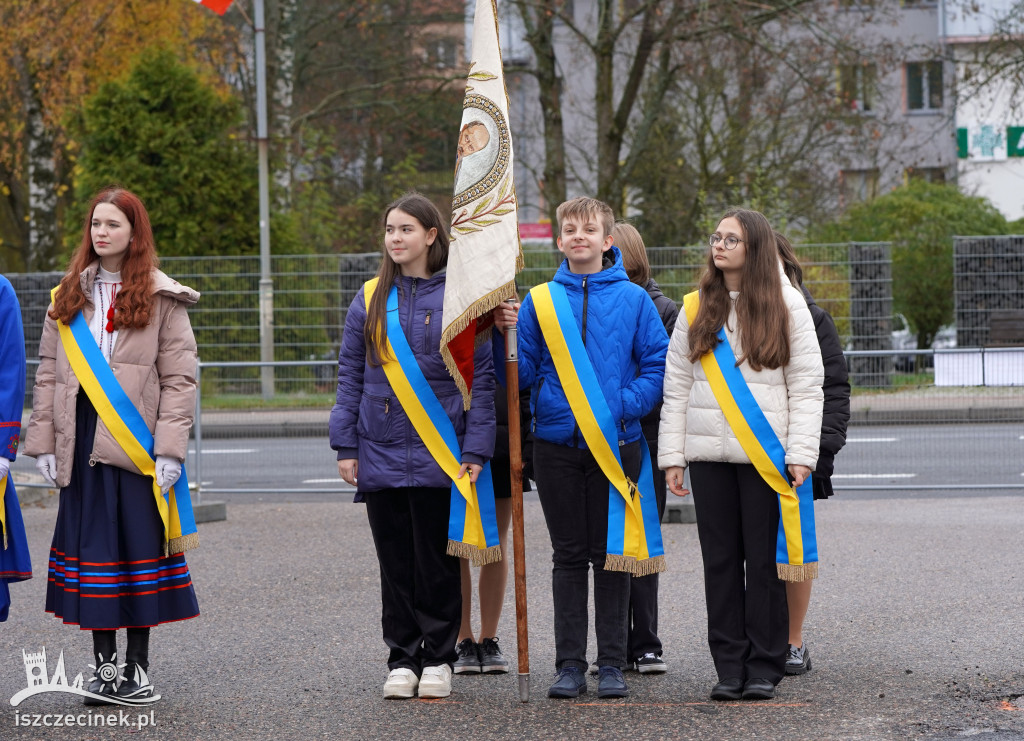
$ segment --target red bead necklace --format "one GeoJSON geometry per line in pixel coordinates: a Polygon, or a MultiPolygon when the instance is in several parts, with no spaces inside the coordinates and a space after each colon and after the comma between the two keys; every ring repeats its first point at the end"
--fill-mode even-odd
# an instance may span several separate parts
{"type": "Polygon", "coordinates": [[[120,283],[110,285],[110,304],[106,314],[107,321],[105,327],[106,331],[112,334],[114,330],[113,321],[115,313],[114,304],[120,283]]]}

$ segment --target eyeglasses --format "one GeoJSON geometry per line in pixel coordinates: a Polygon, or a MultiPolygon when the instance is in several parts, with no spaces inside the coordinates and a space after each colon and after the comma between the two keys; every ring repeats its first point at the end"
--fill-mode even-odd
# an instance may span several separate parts
{"type": "Polygon", "coordinates": [[[731,235],[723,238],[719,233],[713,233],[708,237],[708,242],[711,247],[717,246],[720,241],[724,241],[724,248],[727,250],[732,250],[736,248],[738,244],[745,242],[731,235]]]}

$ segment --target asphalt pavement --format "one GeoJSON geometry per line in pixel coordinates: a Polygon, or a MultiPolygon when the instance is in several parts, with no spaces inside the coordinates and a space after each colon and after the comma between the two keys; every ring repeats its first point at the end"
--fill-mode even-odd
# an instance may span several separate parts
{"type": "Polygon", "coordinates": [[[518,700],[513,588],[509,584],[499,639],[514,668],[509,676],[456,676],[450,699],[386,701],[381,698],[387,652],[380,637],[379,577],[363,507],[349,502],[231,505],[226,521],[200,524],[201,548],[188,554],[202,614],[198,619],[155,628],[151,642],[151,678],[163,698],[151,708],[151,727],[95,727],[96,717],[111,711],[84,708],[76,696],[52,692],[36,695],[11,708],[7,700],[27,686],[22,651],[46,650],[51,675],[62,650],[69,681],[92,663],[90,635],[44,614],[45,564],[57,508],[51,495],[23,509],[37,578],[12,585],[11,619],[0,626],[0,739],[109,739],[131,733],[135,738],[214,741],[245,739],[767,739],[1024,739],[1024,497],[875,500],[844,499],[841,494],[817,508],[822,563],[804,633],[815,668],[805,676],[784,679],[773,702],[712,703],[707,696],[716,677],[707,647],[700,550],[694,525],[664,525],[669,571],[661,577],[660,630],[670,671],[662,676],[628,674],[629,698],[597,701],[593,679],[589,694],[577,700],[548,700],[545,692],[553,671],[550,545],[538,502],[525,502],[531,696],[527,704],[518,700]],[[67,714],[94,727],[25,726],[67,714]]]}

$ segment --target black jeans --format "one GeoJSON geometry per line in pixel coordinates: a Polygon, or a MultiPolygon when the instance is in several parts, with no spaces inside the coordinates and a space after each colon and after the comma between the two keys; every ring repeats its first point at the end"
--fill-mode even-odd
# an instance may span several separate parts
{"type": "MultiPolygon", "coordinates": [[[[627,659],[633,661],[648,653],[662,655],[663,647],[658,635],[658,572],[641,577],[633,576],[631,580],[628,625],[627,659]]],[[[657,468],[657,448],[656,441],[647,440],[652,460],[654,485],[659,517],[659,522],[663,519],[666,506],[667,492],[665,472],[657,468]]]]}
{"type": "Polygon", "coordinates": [[[456,656],[455,648],[461,617],[461,577],[458,559],[447,554],[450,488],[399,488],[364,494],[369,522],[380,566],[383,638],[390,650],[388,669],[409,668],[419,675],[423,667],[454,663],[456,656]]]}
{"type": "MultiPolygon", "coordinates": [[[[625,666],[630,578],[629,573],[605,570],[608,520],[609,482],[589,450],[557,445],[539,439],[534,441],[534,470],[537,489],[552,543],[553,555],[552,581],[556,654],[556,669],[573,666],[585,671],[588,666],[586,655],[589,620],[588,611],[589,574],[591,563],[594,571],[595,632],[597,640],[597,665],[625,666]]],[[[640,468],[640,443],[632,443],[618,448],[626,475],[635,480],[640,468]]]]}
{"type": "Polygon", "coordinates": [[[784,581],[778,579],[775,554],[780,515],[777,495],[750,464],[694,462],[689,467],[703,562],[708,618],[708,641],[719,678],[762,678],[777,684],[783,676],[788,639],[788,611],[784,581]]]}

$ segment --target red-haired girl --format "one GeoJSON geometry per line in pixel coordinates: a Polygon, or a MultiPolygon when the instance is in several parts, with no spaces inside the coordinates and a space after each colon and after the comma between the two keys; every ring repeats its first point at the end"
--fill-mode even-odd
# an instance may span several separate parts
{"type": "Polygon", "coordinates": [[[32,410],[24,447],[48,482],[60,489],[59,509],[51,547],[45,610],[67,623],[93,632],[96,672],[87,686],[86,704],[107,704],[112,696],[132,703],[156,699],[148,676],[150,627],[198,616],[197,602],[183,551],[198,545],[187,484],[181,476],[195,404],[197,352],[186,308],[198,301],[198,293],[159,272],[153,234],[145,207],[135,194],[114,186],[100,192],[92,201],[81,241],[54,296],[43,328],[32,410]],[[118,664],[115,631],[127,628],[126,664],[118,664]]]}

